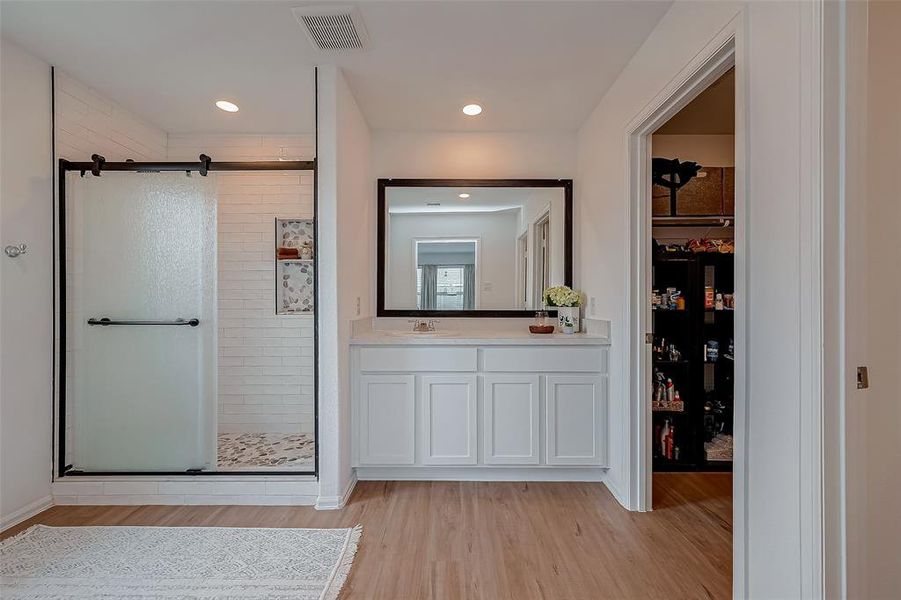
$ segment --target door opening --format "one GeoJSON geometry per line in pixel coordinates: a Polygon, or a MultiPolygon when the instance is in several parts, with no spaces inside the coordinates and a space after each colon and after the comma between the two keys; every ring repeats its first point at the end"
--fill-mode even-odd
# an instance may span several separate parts
{"type": "MultiPolygon", "coordinates": [[[[689,478],[670,475],[677,473],[707,473],[690,479],[708,494],[731,497],[731,472],[733,453],[733,426],[735,349],[734,320],[735,129],[734,69],[730,69],[654,132],[651,138],[651,294],[643,300],[651,306],[653,336],[650,380],[652,437],[650,441],[655,486],[660,482],[669,487],[689,478]]],[[[675,498],[669,494],[653,502],[672,502],[675,498]]]]}

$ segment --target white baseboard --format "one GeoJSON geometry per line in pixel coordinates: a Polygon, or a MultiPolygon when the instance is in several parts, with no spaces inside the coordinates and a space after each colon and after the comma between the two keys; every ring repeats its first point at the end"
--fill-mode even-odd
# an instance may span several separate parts
{"type": "Polygon", "coordinates": [[[603,482],[606,477],[606,469],[597,467],[498,467],[488,466],[466,467],[451,467],[434,466],[430,467],[356,467],[358,480],[439,481],[522,481],[555,482],[603,482]]]}
{"type": "Polygon", "coordinates": [[[631,511],[635,509],[630,507],[628,500],[628,496],[622,494],[620,488],[616,485],[612,479],[605,479],[604,483],[616,501],[624,508],[631,511]]]}
{"type": "Polygon", "coordinates": [[[40,513],[54,505],[52,496],[49,495],[31,503],[7,516],[4,516],[0,522],[0,531],[4,531],[21,523],[40,513]]]}
{"type": "Polygon", "coordinates": [[[314,507],[318,510],[334,510],[343,508],[349,499],[358,481],[356,470],[355,469],[343,493],[339,496],[319,496],[314,507]]]}

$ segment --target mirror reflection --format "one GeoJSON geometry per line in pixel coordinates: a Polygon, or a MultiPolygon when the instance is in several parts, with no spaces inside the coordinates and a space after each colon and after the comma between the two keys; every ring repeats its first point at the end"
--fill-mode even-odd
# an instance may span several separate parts
{"type": "Polygon", "coordinates": [[[557,187],[386,186],[385,191],[384,226],[384,305],[386,310],[491,311],[538,310],[542,305],[542,292],[546,287],[565,284],[566,194],[562,185],[557,187]]]}

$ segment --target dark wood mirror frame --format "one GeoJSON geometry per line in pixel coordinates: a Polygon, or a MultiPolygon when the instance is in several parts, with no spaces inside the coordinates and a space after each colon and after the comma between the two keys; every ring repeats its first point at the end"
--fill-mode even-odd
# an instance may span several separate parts
{"type": "MultiPolygon", "coordinates": [[[[565,285],[572,286],[572,274],[573,236],[572,232],[573,210],[573,181],[569,179],[379,179],[377,187],[378,217],[377,246],[377,317],[406,317],[491,318],[526,318],[534,316],[536,310],[431,310],[405,309],[385,309],[385,293],[386,211],[386,188],[394,187],[503,187],[561,188],[564,192],[564,281],[565,285]]],[[[549,314],[555,315],[556,311],[549,310],[549,314]]]]}

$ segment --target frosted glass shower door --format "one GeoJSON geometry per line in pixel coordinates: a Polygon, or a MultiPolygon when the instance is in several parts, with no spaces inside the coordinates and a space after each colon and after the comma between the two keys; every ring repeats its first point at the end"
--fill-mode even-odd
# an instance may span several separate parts
{"type": "Polygon", "coordinates": [[[104,172],[100,178],[71,172],[66,180],[66,354],[67,462],[81,471],[176,471],[210,468],[214,462],[216,338],[216,207],[213,178],[180,172],[162,173],[104,172]],[[177,324],[179,319],[187,322],[197,318],[197,326],[177,324]],[[108,319],[117,324],[91,324],[108,319]]]}

